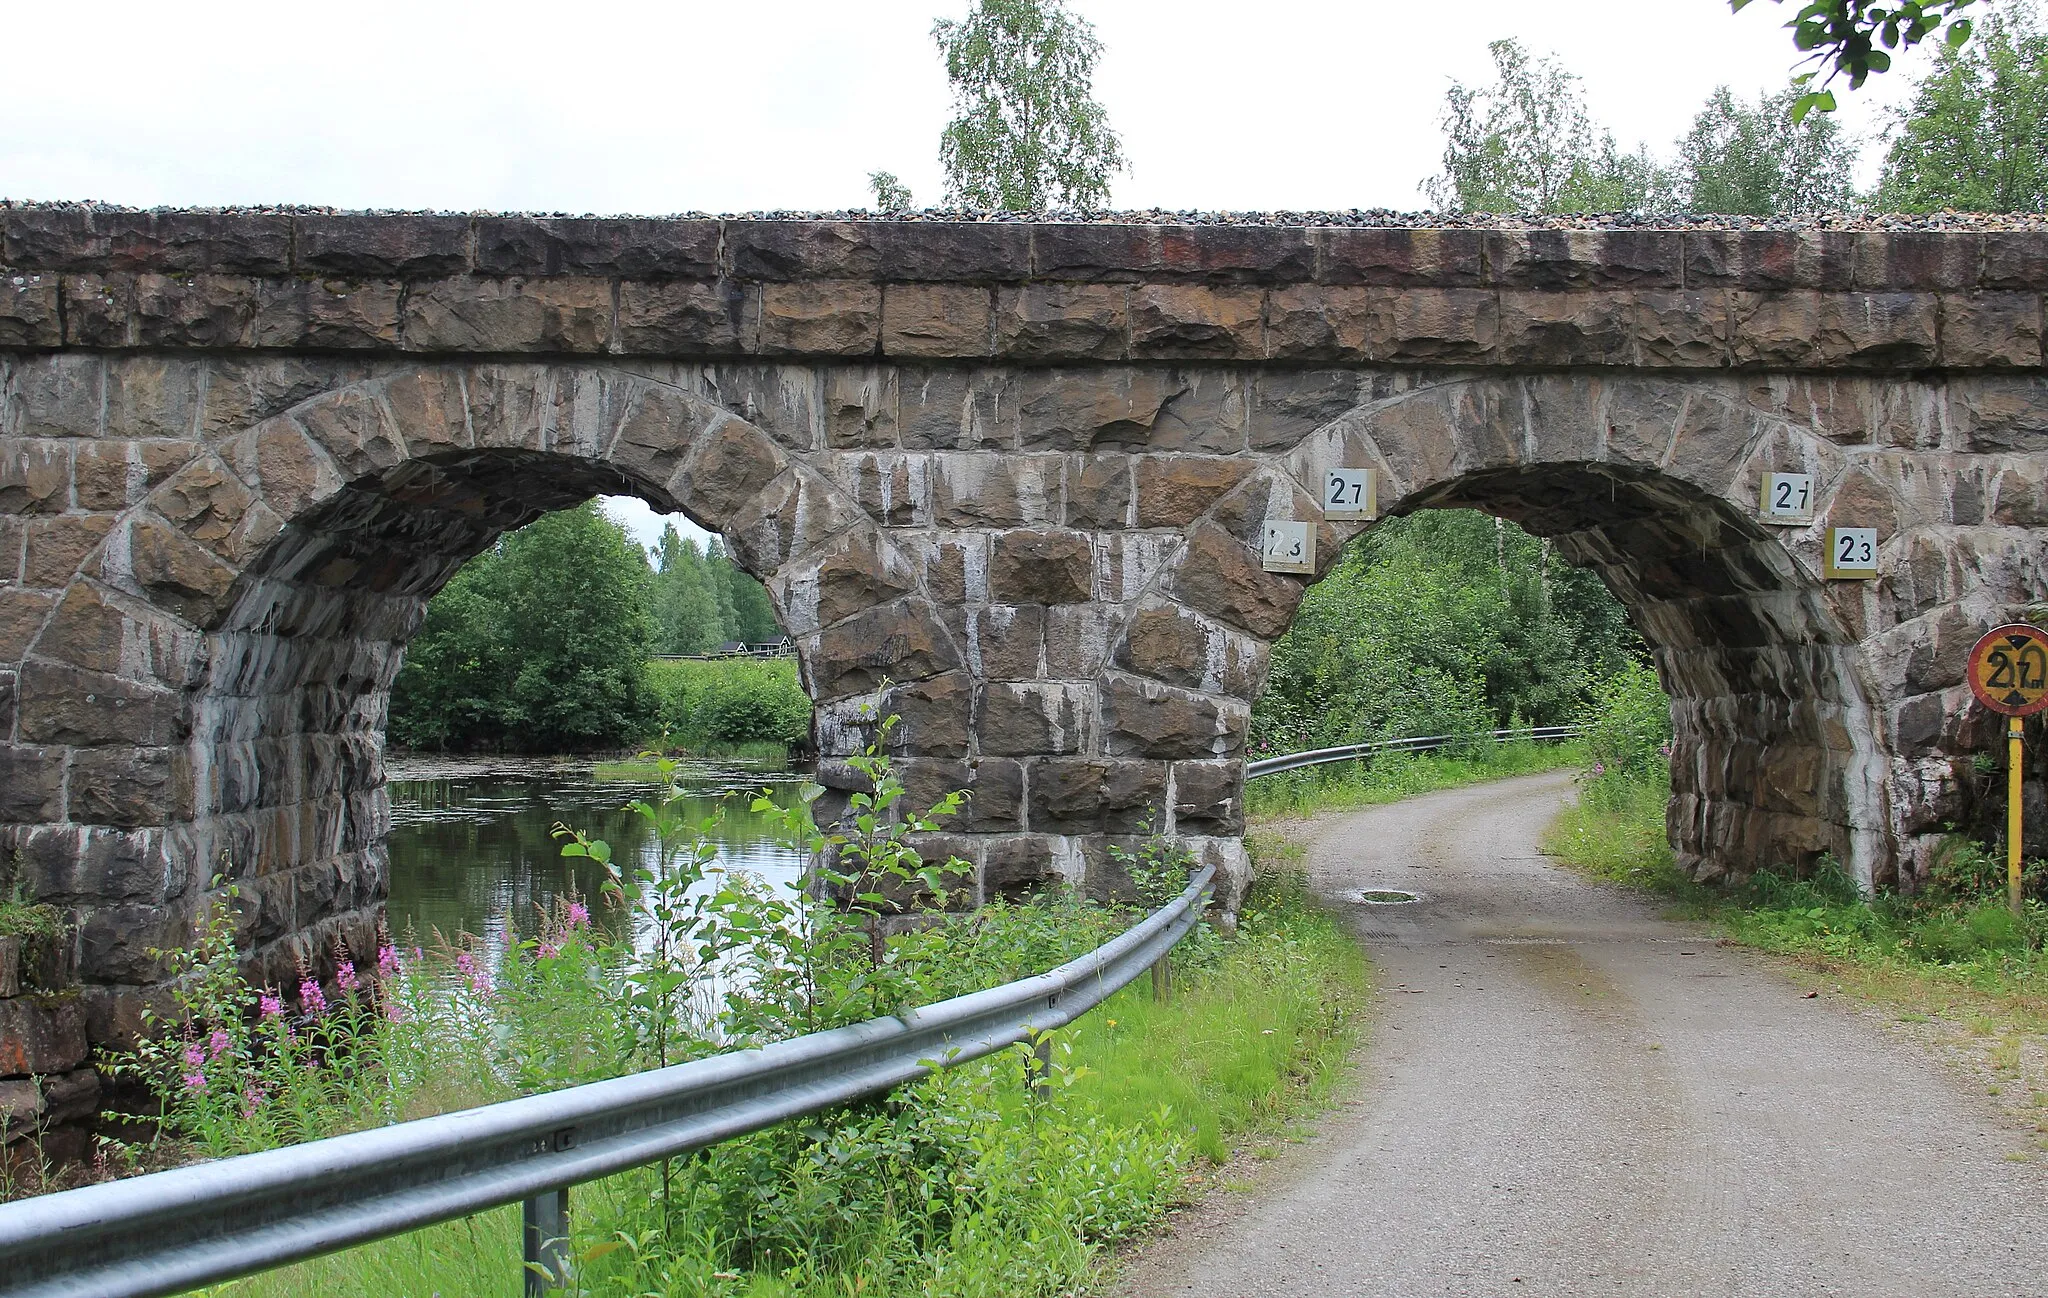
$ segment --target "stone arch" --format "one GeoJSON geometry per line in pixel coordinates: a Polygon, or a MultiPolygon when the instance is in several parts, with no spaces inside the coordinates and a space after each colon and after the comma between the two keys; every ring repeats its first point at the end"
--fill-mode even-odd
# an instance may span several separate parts
{"type": "MultiPolygon", "coordinates": [[[[255,978],[281,984],[300,960],[321,966],[338,939],[358,953],[368,950],[386,886],[383,732],[389,689],[427,599],[469,558],[511,528],[599,493],[636,495],[724,535],[737,562],[767,583],[778,617],[796,642],[803,683],[836,722],[891,674],[899,694],[960,665],[960,654],[924,600],[914,568],[858,502],[755,425],[698,392],[658,377],[609,367],[491,364],[395,367],[317,392],[270,417],[212,439],[139,496],[84,556],[24,653],[19,705],[45,739],[73,747],[69,823],[26,835],[39,894],[84,908],[83,961],[99,1006],[93,1035],[118,1038],[134,1028],[139,990],[163,977],[148,948],[174,948],[217,872],[238,883],[255,978]]],[[[828,723],[819,734],[835,754],[862,740],[852,726],[828,723]]]]}
{"type": "MultiPolygon", "coordinates": [[[[1564,558],[1599,571],[1645,637],[1675,707],[1674,791],[1668,822],[1682,865],[1701,879],[1773,866],[1802,867],[1830,851],[1867,884],[1895,881],[1898,864],[1888,849],[1890,753],[1860,642],[1863,592],[1821,582],[1819,544],[1830,516],[1878,523],[1881,544],[1894,544],[1902,530],[1895,489],[1817,434],[1755,404],[1734,380],[1689,384],[1563,375],[1421,375],[1350,410],[1248,477],[1196,522],[1165,583],[1176,617],[1198,619],[1178,642],[1157,636],[1167,612],[1141,608],[1122,652],[1143,659],[1149,675],[1170,677],[1199,641],[1207,663],[1242,663],[1229,683],[1223,670],[1182,684],[1249,700],[1263,683],[1266,649],[1290,622],[1309,580],[1261,572],[1252,554],[1265,519],[1321,517],[1311,485],[1327,466],[1370,463],[1382,474],[1381,509],[1390,516],[1428,507],[1472,507],[1503,516],[1555,541],[1564,558]],[[1752,503],[1767,469],[1814,471],[1822,493],[1813,526],[1788,531],[1759,526],[1752,503]]],[[[1319,524],[1319,578],[1367,523],[1319,524]]]]}

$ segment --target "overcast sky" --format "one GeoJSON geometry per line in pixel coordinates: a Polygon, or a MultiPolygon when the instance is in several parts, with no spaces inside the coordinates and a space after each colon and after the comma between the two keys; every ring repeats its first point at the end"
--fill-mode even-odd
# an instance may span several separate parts
{"type": "MultiPolygon", "coordinates": [[[[365,0],[309,5],[108,0],[87,7],[13,0],[4,9],[10,56],[0,89],[0,197],[98,200],[135,205],[315,204],[339,207],[665,214],[864,206],[870,170],[893,170],[923,203],[942,197],[936,147],[949,99],[930,31],[934,18],[964,14],[967,0],[585,0],[572,4],[365,0]]],[[[1488,77],[1487,41],[1507,36],[1556,55],[1582,76],[1592,109],[1623,141],[1667,153],[1713,86],[1726,83],[1745,95],[1783,86],[1794,57],[1780,4],[1759,3],[1732,17],[1724,0],[1073,0],[1106,45],[1095,88],[1134,166],[1113,185],[1117,207],[1264,209],[1418,208],[1441,151],[1437,123],[1447,86],[1488,77]]],[[[1894,72],[1851,100],[1844,125],[1870,135],[1909,80],[1894,72]]]]}

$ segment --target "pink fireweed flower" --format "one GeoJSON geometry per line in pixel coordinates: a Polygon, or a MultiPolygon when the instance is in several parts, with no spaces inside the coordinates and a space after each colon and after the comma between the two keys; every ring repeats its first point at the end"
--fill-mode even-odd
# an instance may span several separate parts
{"type": "Polygon", "coordinates": [[[225,1031],[217,1029],[211,1033],[208,1043],[208,1059],[217,1058],[231,1047],[231,1039],[225,1031]]]}
{"type": "Polygon", "coordinates": [[[283,1006],[279,997],[267,989],[260,994],[259,1001],[259,1009],[260,1017],[267,1020],[278,1017],[282,1014],[283,1006]]]}
{"type": "Polygon", "coordinates": [[[193,1041],[187,1043],[183,1053],[184,1062],[191,1071],[196,1071],[202,1068],[206,1057],[199,1042],[193,1041]]]}
{"type": "Polygon", "coordinates": [[[403,1006],[394,1000],[386,1000],[383,1006],[383,1016],[388,1023],[399,1024],[407,1021],[407,1015],[403,1006]]]}
{"type": "Polygon", "coordinates": [[[299,996],[302,1008],[312,1017],[320,1017],[327,1010],[327,1003],[322,988],[316,979],[303,979],[299,987],[299,996]]]}
{"type": "Polygon", "coordinates": [[[588,924],[590,919],[590,913],[586,905],[579,901],[571,901],[568,905],[566,910],[569,925],[573,928],[579,928],[588,924]]]}
{"type": "Polygon", "coordinates": [[[388,944],[381,947],[378,954],[378,971],[380,975],[386,977],[395,976],[399,971],[399,962],[396,948],[388,944]]]}
{"type": "Polygon", "coordinates": [[[360,985],[353,961],[344,960],[339,963],[337,971],[337,982],[340,990],[346,993],[354,993],[360,985]]]}
{"type": "Polygon", "coordinates": [[[537,950],[539,957],[543,959],[551,959],[559,957],[562,949],[559,944],[544,940],[539,943],[537,950]]]}
{"type": "Polygon", "coordinates": [[[244,1090],[242,1094],[243,1101],[242,1116],[244,1120],[252,1119],[268,1097],[261,1087],[252,1085],[244,1090]]]}
{"type": "Polygon", "coordinates": [[[1605,770],[1604,763],[1597,761],[1592,765],[1592,774],[1596,777],[1604,776],[1605,770]]]}
{"type": "Polygon", "coordinates": [[[184,1075],[183,1082],[188,1091],[197,1092],[203,1092],[206,1088],[207,1082],[203,1073],[195,1071],[184,1075]]]}

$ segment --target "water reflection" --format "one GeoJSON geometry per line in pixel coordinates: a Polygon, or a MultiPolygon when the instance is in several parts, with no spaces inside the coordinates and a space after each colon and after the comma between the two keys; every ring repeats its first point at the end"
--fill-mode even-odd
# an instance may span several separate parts
{"type": "MultiPolygon", "coordinates": [[[[651,860],[655,847],[641,818],[623,809],[627,802],[656,791],[652,781],[603,775],[586,759],[399,759],[391,763],[389,792],[392,810],[390,924],[395,935],[425,945],[435,934],[475,933],[494,951],[535,930],[541,909],[571,891],[594,900],[604,879],[602,867],[587,859],[563,858],[551,831],[561,821],[612,844],[616,860],[651,860]]],[[[719,866],[750,870],[775,885],[794,882],[802,864],[796,855],[772,841],[770,818],[747,811],[748,794],[765,786],[779,806],[795,803],[801,774],[706,762],[690,764],[679,774],[691,818],[709,816],[725,794],[726,817],[719,831],[719,866]]],[[[621,919],[592,902],[597,920],[616,925],[621,919]]]]}

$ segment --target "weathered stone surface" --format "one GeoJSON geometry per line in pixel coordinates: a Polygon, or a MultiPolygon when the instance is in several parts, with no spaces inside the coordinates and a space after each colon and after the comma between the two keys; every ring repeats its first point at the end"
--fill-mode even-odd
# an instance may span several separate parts
{"type": "Polygon", "coordinates": [[[629,355],[695,356],[728,354],[751,349],[756,337],[753,324],[758,318],[758,291],[727,281],[648,282],[635,280],[620,286],[615,339],[617,350],[629,355]]]}
{"type": "Polygon", "coordinates": [[[1263,572],[1246,544],[1212,523],[1200,523],[1188,532],[1186,555],[1173,576],[1173,591],[1189,606],[1269,640],[1283,633],[1300,601],[1303,585],[1299,580],[1263,572]]]}
{"type": "Polygon", "coordinates": [[[18,737],[31,744],[164,746],[184,738],[177,694],[109,675],[59,665],[30,662],[20,671],[18,737]]]}
{"type": "Polygon", "coordinates": [[[0,1076],[49,1075],[69,1072],[85,1061],[87,1045],[83,1012],[75,999],[18,997],[0,1000],[0,1076]]]}
{"type": "Polygon", "coordinates": [[[1141,456],[1134,459],[1137,500],[1137,522],[1139,527],[1180,527],[1192,522],[1245,477],[1253,466],[1245,460],[1236,458],[1183,456],[1141,456]]]}
{"type": "Polygon", "coordinates": [[[1256,642],[1223,628],[1178,605],[1164,600],[1146,600],[1137,608],[1113,657],[1119,666],[1163,682],[1208,692],[1250,697],[1263,676],[1263,655],[1255,648],[1256,642]]]}
{"type": "Polygon", "coordinates": [[[612,289],[604,279],[527,279],[446,281],[415,287],[406,300],[403,323],[405,346],[411,351],[466,353],[592,353],[604,351],[611,341],[612,289]]]}
{"type": "Polygon", "coordinates": [[[980,752],[996,756],[1029,756],[1085,753],[1094,747],[1095,695],[1091,686],[1063,682],[999,681],[986,685],[979,703],[977,733],[980,752]]]}
{"type": "Polygon", "coordinates": [[[1946,295],[1941,299],[1940,340],[1941,361],[1946,365],[1976,368],[2038,368],[2042,363],[2042,300],[2038,294],[1979,293],[1946,295]]]}
{"type": "Polygon", "coordinates": [[[851,282],[807,281],[763,285],[760,297],[759,347],[766,353],[842,356],[873,355],[880,343],[882,293],[875,285],[851,282]]]}
{"type": "Polygon", "coordinates": [[[1239,835],[1244,830],[1243,793],[1244,774],[1242,764],[1234,760],[1174,762],[1171,771],[1172,804],[1175,832],[1187,834],[1239,835]]]}
{"type": "Polygon", "coordinates": [[[953,791],[965,791],[968,796],[959,814],[946,822],[948,827],[961,832],[998,833],[1022,829],[1024,782],[1023,764],[1012,760],[983,758],[965,762],[906,757],[897,763],[896,770],[905,787],[905,801],[921,813],[953,791]]]}
{"type": "Polygon", "coordinates": [[[62,786],[64,752],[60,749],[7,744],[0,744],[0,822],[27,824],[58,821],[62,816],[62,786]]]}
{"type": "Polygon", "coordinates": [[[992,353],[994,337],[992,293],[979,286],[947,284],[907,284],[890,286],[883,293],[881,315],[881,350],[891,357],[982,357],[992,353]]]}
{"type": "Polygon", "coordinates": [[[1136,831],[1148,824],[1163,824],[1168,767],[1158,762],[1055,758],[1034,762],[1030,771],[1029,826],[1034,832],[1067,834],[1136,831]]]}
{"type": "Polygon", "coordinates": [[[470,217],[412,215],[383,217],[302,215],[293,218],[295,244],[294,267],[296,271],[359,278],[395,277],[413,279],[457,274],[469,267],[470,217]]]}
{"type": "Polygon", "coordinates": [[[811,656],[817,698],[824,699],[868,692],[887,680],[920,680],[961,666],[958,653],[929,604],[919,599],[908,599],[872,608],[828,628],[814,636],[811,656]]]}
{"type": "Polygon", "coordinates": [[[1120,285],[1049,282],[1001,288],[996,297],[995,318],[998,354],[1017,362],[1112,360],[1122,359],[1128,352],[1127,288],[1120,285]]]}
{"type": "Polygon", "coordinates": [[[973,681],[965,671],[953,671],[925,680],[891,688],[884,693],[881,714],[901,717],[900,725],[891,738],[892,750],[926,757],[949,758],[966,756],[969,752],[974,700],[973,681]]]}
{"type": "Polygon", "coordinates": [[[989,590],[993,598],[1010,603],[1058,604],[1085,602],[1091,598],[1093,587],[1093,553],[1086,536],[1079,532],[1049,529],[1008,531],[997,536],[989,569],[989,590]]]}
{"type": "Polygon", "coordinates": [[[1108,674],[1101,687],[1101,721],[1105,748],[1110,754],[1165,758],[1231,756],[1241,751],[1246,717],[1239,711],[1227,708],[1212,698],[1124,674],[1108,674]]]}
{"type": "Polygon", "coordinates": [[[1147,284],[1132,288],[1129,303],[1130,355],[1134,358],[1187,359],[1248,359],[1260,356],[1264,349],[1262,332],[1263,292],[1252,289],[1147,284]]]}
{"type": "Polygon", "coordinates": [[[991,840],[984,849],[981,879],[983,900],[993,900],[999,897],[1021,898],[1058,879],[1052,840],[1042,835],[1013,835],[991,840]]]}
{"type": "Polygon", "coordinates": [[[717,221],[634,218],[550,218],[519,216],[481,216],[474,221],[474,266],[477,274],[489,276],[620,276],[629,280],[708,279],[717,275],[721,228],[717,221]]]}
{"type": "Polygon", "coordinates": [[[0,662],[17,662],[22,658],[42,627],[55,602],[54,597],[45,593],[12,588],[0,588],[0,662]]]}
{"type": "Polygon", "coordinates": [[[1491,356],[1500,335],[1500,306],[1498,296],[1491,291],[1450,288],[1420,288],[1407,292],[1374,295],[1366,326],[1367,359],[1388,362],[1448,362],[1481,361],[1491,356]]]}

